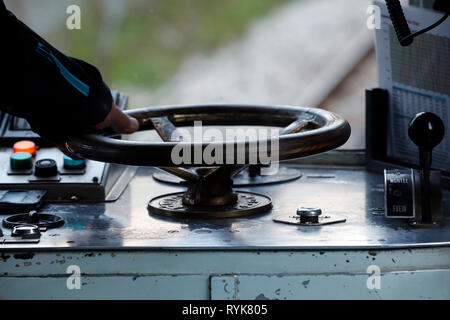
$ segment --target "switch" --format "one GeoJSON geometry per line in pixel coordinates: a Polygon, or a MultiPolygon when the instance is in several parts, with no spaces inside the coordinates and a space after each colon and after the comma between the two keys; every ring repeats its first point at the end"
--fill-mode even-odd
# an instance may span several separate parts
{"type": "Polygon", "coordinates": [[[36,146],[34,142],[26,140],[22,140],[15,143],[13,147],[13,152],[16,153],[23,152],[27,152],[33,156],[37,155],[36,154],[36,146]]]}
{"type": "Polygon", "coordinates": [[[35,176],[40,177],[49,177],[56,176],[58,172],[57,170],[57,166],[56,162],[52,159],[42,159],[35,162],[35,176]]]}
{"type": "Polygon", "coordinates": [[[86,160],[82,159],[78,160],[73,159],[67,156],[64,156],[63,165],[64,169],[69,170],[80,170],[85,168],[86,166],[86,160]]]}
{"type": "Polygon", "coordinates": [[[315,223],[319,223],[319,217],[322,213],[321,209],[317,207],[299,207],[297,210],[297,215],[301,216],[300,217],[300,222],[305,223],[311,223],[311,224],[315,223]]]}
{"type": "Polygon", "coordinates": [[[32,156],[30,153],[26,152],[16,152],[18,153],[13,153],[10,158],[10,166],[12,170],[28,170],[32,169],[33,165],[33,161],[32,156]]]}

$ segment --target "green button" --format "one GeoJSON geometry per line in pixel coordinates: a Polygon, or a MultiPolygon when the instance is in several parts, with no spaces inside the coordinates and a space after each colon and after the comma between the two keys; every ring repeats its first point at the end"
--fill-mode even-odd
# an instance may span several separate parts
{"type": "Polygon", "coordinates": [[[26,152],[18,152],[12,154],[10,160],[10,165],[12,170],[28,170],[32,169],[33,165],[33,161],[32,156],[30,153],[26,152]]]}
{"type": "Polygon", "coordinates": [[[79,160],[75,160],[67,156],[64,156],[64,169],[68,170],[72,170],[83,169],[86,167],[86,160],[83,159],[79,160]]]}

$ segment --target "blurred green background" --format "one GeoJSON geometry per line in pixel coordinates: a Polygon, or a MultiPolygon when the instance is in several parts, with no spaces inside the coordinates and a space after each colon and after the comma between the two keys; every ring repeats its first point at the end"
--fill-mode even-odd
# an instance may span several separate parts
{"type": "Polygon", "coordinates": [[[199,53],[206,54],[213,49],[230,42],[239,37],[252,22],[268,14],[272,9],[291,0],[164,0],[142,1],[122,1],[120,6],[116,5],[110,9],[107,1],[90,1],[82,3],[82,29],[78,31],[61,29],[51,36],[66,53],[97,65],[107,81],[116,85],[137,86],[151,89],[159,86],[172,76],[186,57],[199,53]]]}
{"type": "Polygon", "coordinates": [[[337,112],[350,120],[358,147],[364,143],[364,89],[376,86],[377,72],[371,32],[366,28],[367,8],[372,0],[120,0],[4,0],[7,6],[14,14],[64,53],[84,60],[98,67],[110,88],[126,92],[130,98],[129,108],[159,105],[217,103],[279,104],[317,106],[337,112]],[[329,98],[330,93],[321,89],[327,82],[329,70],[336,70],[335,64],[350,57],[358,64],[354,55],[348,55],[347,48],[354,49],[357,43],[357,51],[363,55],[370,54],[357,76],[349,77],[348,85],[335,89],[334,98],[329,98]],[[81,10],[81,30],[69,30],[65,25],[70,13],[65,10],[72,5],[78,5],[81,10]],[[358,135],[355,128],[360,128],[358,135]]]}

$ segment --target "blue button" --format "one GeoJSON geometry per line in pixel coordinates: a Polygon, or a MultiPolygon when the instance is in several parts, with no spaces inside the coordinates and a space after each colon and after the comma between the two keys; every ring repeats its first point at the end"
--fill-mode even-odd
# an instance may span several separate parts
{"type": "Polygon", "coordinates": [[[30,153],[26,152],[18,152],[12,154],[10,160],[10,165],[12,170],[27,170],[31,169],[33,165],[33,161],[32,156],[30,153]]]}
{"type": "Polygon", "coordinates": [[[63,165],[64,169],[69,170],[77,170],[84,169],[86,166],[86,160],[82,159],[80,160],[76,160],[71,158],[67,156],[64,156],[64,160],[63,165]]]}

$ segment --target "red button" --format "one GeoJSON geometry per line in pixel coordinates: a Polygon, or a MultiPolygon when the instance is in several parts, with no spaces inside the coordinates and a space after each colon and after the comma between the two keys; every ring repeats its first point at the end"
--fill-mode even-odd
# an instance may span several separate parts
{"type": "Polygon", "coordinates": [[[34,142],[26,140],[22,141],[20,141],[15,143],[13,147],[13,153],[24,152],[30,153],[33,156],[37,155],[36,154],[36,146],[34,142]]]}

